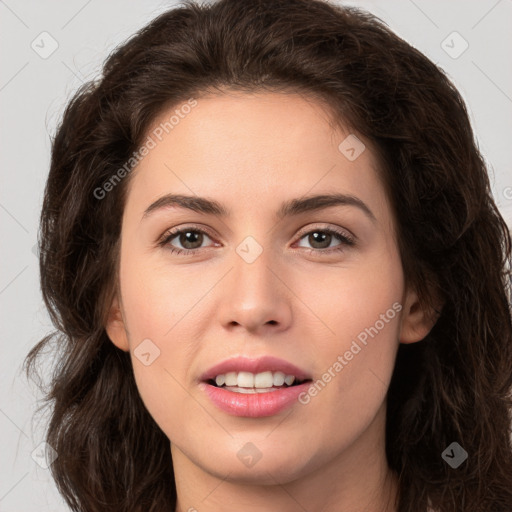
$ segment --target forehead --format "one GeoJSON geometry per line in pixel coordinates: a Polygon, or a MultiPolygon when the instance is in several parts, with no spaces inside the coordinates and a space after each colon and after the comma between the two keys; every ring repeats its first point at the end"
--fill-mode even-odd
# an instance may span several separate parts
{"type": "Polygon", "coordinates": [[[164,193],[185,193],[218,198],[219,202],[228,204],[234,200],[239,204],[248,205],[257,201],[263,208],[271,197],[295,197],[315,192],[319,193],[331,190],[359,196],[380,195],[382,200],[383,191],[378,178],[376,161],[369,145],[354,148],[361,154],[351,161],[340,149],[357,140],[349,131],[333,127],[325,107],[316,101],[300,95],[268,92],[250,94],[236,92],[198,97],[194,108],[183,108],[186,102],[174,106],[159,115],[147,131],[147,137],[153,138],[154,146],[135,168],[130,185],[132,201],[148,203],[164,193]]]}

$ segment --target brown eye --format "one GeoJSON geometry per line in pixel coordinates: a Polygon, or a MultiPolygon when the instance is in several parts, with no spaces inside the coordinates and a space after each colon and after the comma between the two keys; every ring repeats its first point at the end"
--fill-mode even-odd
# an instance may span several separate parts
{"type": "Polygon", "coordinates": [[[315,231],[308,235],[308,243],[312,244],[313,248],[320,249],[324,249],[330,247],[330,244],[333,238],[333,235],[329,233],[319,231],[315,231]]]}
{"type": "Polygon", "coordinates": [[[303,234],[300,240],[307,239],[307,241],[311,246],[313,252],[325,252],[329,253],[333,251],[326,251],[323,249],[334,247],[334,251],[340,250],[344,250],[347,246],[351,246],[355,245],[355,239],[347,233],[331,229],[316,229],[303,234]],[[333,246],[331,245],[337,238],[341,243],[333,246]]]}
{"type": "Polygon", "coordinates": [[[167,233],[159,244],[159,245],[169,249],[171,252],[187,254],[198,251],[201,247],[205,238],[210,238],[206,232],[197,228],[181,228],[167,233]],[[176,243],[181,245],[181,247],[175,247],[176,243]],[[172,243],[170,242],[176,239],[176,242],[172,243]]]}
{"type": "Polygon", "coordinates": [[[195,249],[199,248],[202,244],[204,234],[197,231],[184,231],[177,235],[179,241],[185,249],[195,249]]]}

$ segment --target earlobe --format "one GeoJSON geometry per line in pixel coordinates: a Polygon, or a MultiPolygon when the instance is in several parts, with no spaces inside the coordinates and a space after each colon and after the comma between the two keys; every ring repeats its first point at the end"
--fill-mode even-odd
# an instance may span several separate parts
{"type": "Polygon", "coordinates": [[[108,336],[114,345],[124,351],[129,351],[129,347],[127,331],[117,295],[115,295],[111,304],[105,328],[108,336]]]}
{"type": "Polygon", "coordinates": [[[404,302],[403,314],[402,315],[400,337],[399,341],[404,344],[413,343],[423,340],[429,333],[435,324],[439,316],[437,312],[441,310],[442,304],[436,304],[436,312],[421,304],[415,291],[409,291],[404,302]]]}

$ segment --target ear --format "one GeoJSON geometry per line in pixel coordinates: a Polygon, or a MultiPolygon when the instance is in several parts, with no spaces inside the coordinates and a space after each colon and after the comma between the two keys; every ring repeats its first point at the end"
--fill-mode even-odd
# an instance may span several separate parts
{"type": "Polygon", "coordinates": [[[438,298],[436,298],[435,309],[430,308],[420,303],[417,293],[413,290],[409,290],[406,294],[401,321],[401,329],[399,339],[400,343],[408,344],[423,340],[431,330],[437,321],[443,304],[438,298]]]}
{"type": "Polygon", "coordinates": [[[110,307],[105,328],[108,336],[115,346],[124,351],[129,351],[129,345],[126,326],[125,323],[120,305],[117,294],[115,294],[110,307]]]}

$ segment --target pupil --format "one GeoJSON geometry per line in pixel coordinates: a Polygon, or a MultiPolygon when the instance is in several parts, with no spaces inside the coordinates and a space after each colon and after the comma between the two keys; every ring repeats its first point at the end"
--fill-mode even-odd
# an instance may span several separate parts
{"type": "Polygon", "coordinates": [[[192,249],[200,247],[202,242],[202,233],[194,232],[195,231],[190,231],[188,232],[182,233],[180,237],[180,242],[183,246],[184,247],[188,249],[192,249]],[[197,243],[197,239],[195,242],[190,240],[189,239],[189,238],[193,239],[195,236],[196,240],[199,236],[199,244],[197,247],[195,246],[190,247],[186,245],[191,243],[193,243],[191,244],[197,243]]]}
{"type": "Polygon", "coordinates": [[[323,248],[329,247],[330,243],[331,239],[330,241],[331,234],[325,233],[313,232],[315,233],[310,234],[310,243],[314,246],[315,243],[319,243],[317,239],[324,239],[320,241],[320,244],[323,244],[322,247],[323,248]],[[328,242],[325,246],[325,241],[327,238],[328,242]],[[312,237],[313,241],[311,241],[312,237]]]}

